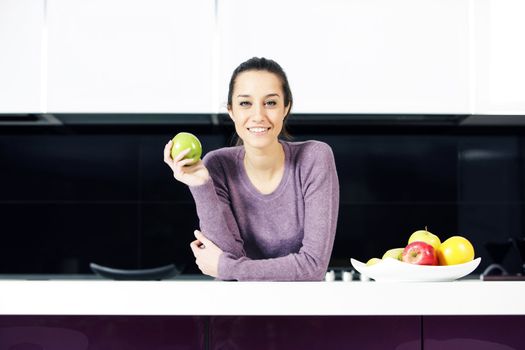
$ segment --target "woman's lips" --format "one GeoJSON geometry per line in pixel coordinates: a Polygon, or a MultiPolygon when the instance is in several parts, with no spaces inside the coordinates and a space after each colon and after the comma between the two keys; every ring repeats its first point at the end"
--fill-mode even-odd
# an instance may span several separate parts
{"type": "Polygon", "coordinates": [[[256,135],[262,135],[267,133],[270,128],[271,127],[250,127],[252,128],[247,128],[250,133],[256,135]]]}

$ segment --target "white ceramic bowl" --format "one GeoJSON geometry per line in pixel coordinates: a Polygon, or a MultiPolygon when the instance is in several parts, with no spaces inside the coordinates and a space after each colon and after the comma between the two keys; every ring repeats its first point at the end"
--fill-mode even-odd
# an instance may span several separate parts
{"type": "Polygon", "coordinates": [[[364,263],[352,258],[351,261],[352,266],[360,273],[376,281],[414,282],[428,282],[451,281],[458,279],[467,275],[476,269],[482,259],[479,257],[471,261],[463,264],[444,266],[430,266],[409,264],[392,258],[386,258],[373,265],[368,266],[364,263]]]}

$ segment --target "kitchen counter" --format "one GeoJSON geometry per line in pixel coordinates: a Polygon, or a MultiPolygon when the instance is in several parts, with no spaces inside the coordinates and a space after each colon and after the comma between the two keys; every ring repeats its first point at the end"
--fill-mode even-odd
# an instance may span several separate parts
{"type": "Polygon", "coordinates": [[[463,280],[451,282],[414,283],[342,282],[230,282],[203,280],[130,281],[91,280],[43,280],[0,280],[0,315],[201,315],[344,315],[348,316],[375,315],[525,315],[525,281],[485,282],[477,280],[463,280]]]}

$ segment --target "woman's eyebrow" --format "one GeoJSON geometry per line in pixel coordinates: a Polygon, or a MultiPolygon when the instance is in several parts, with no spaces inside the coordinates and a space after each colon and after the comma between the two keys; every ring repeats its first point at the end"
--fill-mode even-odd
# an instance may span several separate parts
{"type": "MultiPolygon", "coordinates": [[[[270,93],[265,96],[266,98],[269,97],[275,97],[275,96],[279,97],[280,95],[277,93],[270,93]]],[[[237,95],[238,98],[246,98],[251,97],[251,95],[243,94],[237,95]]]]}

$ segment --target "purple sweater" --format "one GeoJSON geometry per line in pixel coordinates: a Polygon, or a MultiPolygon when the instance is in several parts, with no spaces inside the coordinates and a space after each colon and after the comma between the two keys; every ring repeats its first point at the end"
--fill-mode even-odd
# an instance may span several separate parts
{"type": "Polygon", "coordinates": [[[243,146],[222,148],[208,153],[203,160],[210,173],[212,180],[200,186],[190,187],[195,203],[202,233],[224,251],[219,260],[218,278],[222,280],[262,280],[279,281],[322,280],[327,269],[335,237],[339,202],[339,186],[333,153],[328,145],[320,141],[290,142],[281,141],[285,154],[285,169],[281,182],[271,194],[261,194],[251,183],[243,165],[244,151],[243,146]]]}

